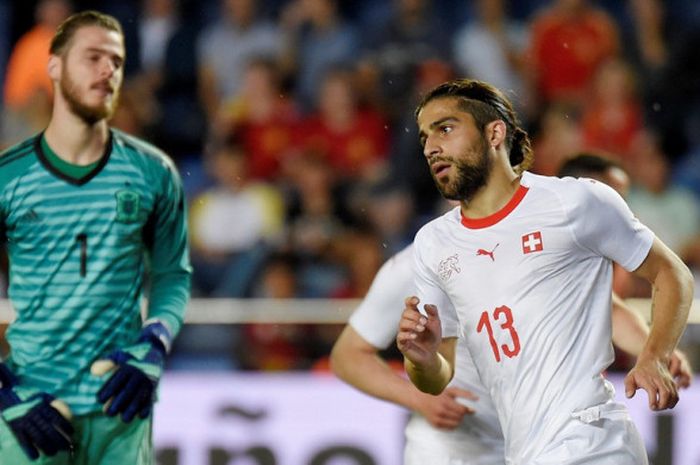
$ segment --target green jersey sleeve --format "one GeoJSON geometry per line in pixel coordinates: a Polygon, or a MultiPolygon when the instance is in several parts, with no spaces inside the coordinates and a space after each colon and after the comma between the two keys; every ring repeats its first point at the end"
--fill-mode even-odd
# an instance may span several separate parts
{"type": "Polygon", "coordinates": [[[168,327],[173,337],[179,332],[184,319],[184,314],[190,294],[192,269],[190,265],[185,200],[181,179],[173,163],[167,162],[161,173],[160,188],[153,211],[147,225],[145,241],[148,258],[150,287],[147,316],[148,320],[160,320],[168,327]]]}

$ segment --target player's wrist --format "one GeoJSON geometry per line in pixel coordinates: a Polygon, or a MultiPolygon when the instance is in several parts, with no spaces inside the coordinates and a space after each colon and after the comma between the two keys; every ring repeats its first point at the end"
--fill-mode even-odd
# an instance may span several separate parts
{"type": "Polygon", "coordinates": [[[163,371],[164,363],[169,345],[169,333],[164,325],[158,321],[145,325],[135,344],[116,351],[109,356],[108,364],[103,364],[99,361],[94,363],[91,370],[94,375],[101,376],[112,371],[111,376],[107,379],[97,393],[97,401],[106,405],[105,412],[107,416],[115,416],[120,415],[124,422],[129,423],[136,417],[145,418],[150,415],[156,395],[156,389],[163,371]]]}
{"type": "Polygon", "coordinates": [[[417,388],[414,389],[413,404],[409,409],[427,418],[432,417],[435,413],[435,407],[437,404],[438,396],[444,389],[439,392],[424,392],[417,388]]]}
{"type": "Polygon", "coordinates": [[[155,348],[159,350],[164,357],[170,351],[172,344],[172,334],[168,327],[161,320],[150,320],[145,323],[139,336],[138,341],[139,343],[146,342],[150,343],[155,348]]]}
{"type": "Polygon", "coordinates": [[[0,363],[0,411],[5,412],[9,409],[15,407],[19,404],[26,403],[25,409],[27,409],[44,400],[50,402],[55,398],[48,394],[32,388],[27,388],[20,385],[19,380],[6,365],[0,363]]]}
{"type": "Polygon", "coordinates": [[[436,351],[423,363],[419,365],[416,365],[416,370],[421,372],[427,376],[433,376],[438,375],[443,370],[443,366],[446,362],[440,353],[436,351]]]}
{"type": "Polygon", "coordinates": [[[407,359],[406,369],[413,383],[420,391],[435,395],[441,393],[452,378],[452,369],[449,363],[438,351],[434,355],[423,364],[417,365],[407,359]]]}
{"type": "Polygon", "coordinates": [[[657,362],[666,365],[669,363],[673,355],[674,351],[664,348],[653,346],[648,345],[643,348],[641,352],[637,358],[637,362],[657,362]]]}
{"type": "Polygon", "coordinates": [[[411,388],[408,392],[408,395],[404,398],[406,399],[406,403],[405,407],[412,411],[415,411],[419,413],[423,414],[426,396],[430,395],[423,392],[411,384],[411,388]]]}

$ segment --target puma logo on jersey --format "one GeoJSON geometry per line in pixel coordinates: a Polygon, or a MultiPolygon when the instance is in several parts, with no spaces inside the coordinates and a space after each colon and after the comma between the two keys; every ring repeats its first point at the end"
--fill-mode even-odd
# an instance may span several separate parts
{"type": "Polygon", "coordinates": [[[488,251],[484,249],[478,249],[476,253],[477,256],[489,256],[493,262],[494,261],[495,261],[494,253],[496,249],[500,244],[501,243],[497,243],[491,251],[488,251]]]}
{"type": "Polygon", "coordinates": [[[454,254],[441,261],[438,268],[438,274],[443,281],[445,281],[451,277],[452,273],[460,273],[461,269],[459,266],[459,258],[458,254],[454,254]]]}

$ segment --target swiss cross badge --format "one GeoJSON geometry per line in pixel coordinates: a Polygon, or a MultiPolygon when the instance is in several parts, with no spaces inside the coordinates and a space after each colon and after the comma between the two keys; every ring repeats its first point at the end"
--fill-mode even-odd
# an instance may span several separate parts
{"type": "Polygon", "coordinates": [[[527,254],[535,252],[539,252],[543,250],[543,245],[542,236],[540,230],[535,232],[529,233],[522,236],[522,245],[523,253],[527,254]]]}

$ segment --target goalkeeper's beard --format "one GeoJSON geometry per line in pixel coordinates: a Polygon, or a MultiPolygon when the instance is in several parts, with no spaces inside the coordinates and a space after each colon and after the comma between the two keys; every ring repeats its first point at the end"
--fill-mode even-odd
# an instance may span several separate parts
{"type": "Polygon", "coordinates": [[[82,95],[83,93],[76,82],[71,75],[65,66],[62,71],[61,78],[59,84],[61,93],[67,104],[71,112],[77,116],[87,124],[92,125],[102,120],[109,119],[113,116],[115,110],[119,99],[119,88],[114,88],[111,98],[104,98],[102,105],[90,105],[83,100],[82,95]]]}

